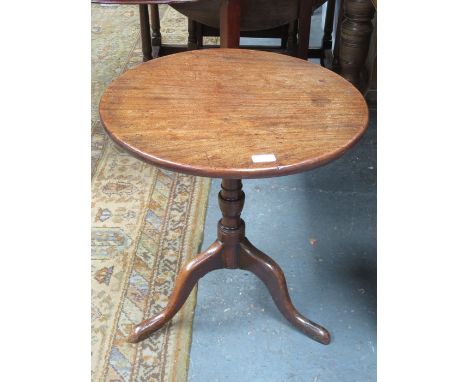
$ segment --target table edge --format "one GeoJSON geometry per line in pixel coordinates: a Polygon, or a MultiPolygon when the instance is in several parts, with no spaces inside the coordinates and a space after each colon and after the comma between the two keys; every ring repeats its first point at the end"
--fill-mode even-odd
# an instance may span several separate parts
{"type": "Polygon", "coordinates": [[[312,159],[285,166],[277,166],[262,168],[239,169],[237,168],[222,168],[222,169],[203,166],[190,165],[174,162],[153,156],[146,153],[117,138],[106,126],[103,120],[100,118],[103,128],[112,140],[112,141],[136,158],[152,165],[168,170],[185,174],[211,178],[246,179],[250,179],[276,177],[290,175],[310,170],[324,165],[342,156],[357,143],[367,130],[369,123],[369,113],[368,111],[364,126],[347,144],[334,151],[312,159]]]}

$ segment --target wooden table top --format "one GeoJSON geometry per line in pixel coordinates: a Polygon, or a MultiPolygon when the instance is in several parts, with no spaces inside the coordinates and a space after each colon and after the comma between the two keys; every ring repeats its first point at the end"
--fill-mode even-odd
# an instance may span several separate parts
{"type": "Polygon", "coordinates": [[[129,70],[109,85],[100,102],[100,114],[103,125],[113,140],[137,157],[162,168],[185,173],[216,178],[254,178],[280,176],[307,170],[324,164],[340,156],[360,138],[365,131],[368,121],[367,105],[358,90],[340,76],[320,66],[293,57],[272,53],[239,49],[208,49],[170,55],[147,62],[129,70]]]}

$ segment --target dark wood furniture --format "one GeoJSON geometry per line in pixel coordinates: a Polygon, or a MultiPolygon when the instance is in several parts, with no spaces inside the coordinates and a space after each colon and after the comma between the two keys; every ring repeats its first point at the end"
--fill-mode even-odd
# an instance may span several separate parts
{"type": "Polygon", "coordinates": [[[142,47],[143,61],[147,61],[153,58],[152,52],[151,33],[149,15],[148,10],[148,6],[145,4],[140,4],[139,7],[140,24],[140,28],[142,47]]]}
{"type": "Polygon", "coordinates": [[[191,2],[195,2],[200,0],[91,0],[91,3],[106,4],[129,5],[139,5],[140,27],[142,46],[143,61],[147,61],[158,55],[161,45],[161,40],[158,4],[174,4],[191,2]],[[151,16],[148,7],[149,5],[151,10],[151,16]]]}
{"type": "MultiPolygon", "coordinates": [[[[311,18],[314,11],[327,0],[230,0],[230,6],[241,8],[239,20],[241,37],[257,37],[282,38],[281,46],[273,47],[258,46],[259,49],[278,50],[306,59],[309,55],[309,38],[311,18]]],[[[203,36],[219,36],[220,14],[219,10],[228,3],[224,0],[203,0],[197,2],[177,4],[172,4],[174,8],[189,18],[189,42],[192,48],[199,48],[203,46],[203,36]]]]}
{"type": "Polygon", "coordinates": [[[369,89],[369,82],[375,80],[375,75],[374,60],[376,64],[376,49],[371,60],[370,70],[365,71],[365,65],[369,50],[372,34],[374,30],[373,20],[377,4],[377,0],[341,0],[341,11],[339,17],[337,38],[335,44],[335,61],[333,69],[357,87],[364,93],[369,89]]]}
{"type": "MultiPolygon", "coordinates": [[[[327,10],[322,46],[319,51],[312,49],[307,49],[307,57],[320,57],[321,64],[339,73],[357,87],[363,94],[370,95],[370,100],[374,105],[376,101],[376,38],[373,34],[375,22],[374,16],[378,0],[329,0],[327,10]],[[336,31],[333,52],[331,51],[334,16],[336,20],[336,31]],[[372,40],[371,57],[368,57],[369,47],[372,40]],[[339,2],[338,7],[335,7],[335,1],[339,2]]],[[[126,4],[140,4],[142,21],[141,25],[143,52],[145,61],[151,58],[151,37],[148,17],[148,10],[143,10],[143,4],[170,4],[177,7],[189,2],[195,2],[200,0],[91,0],[97,3],[126,4]]],[[[240,0],[223,0],[224,13],[220,13],[221,35],[222,39],[229,40],[230,44],[224,46],[237,47],[240,36],[240,0]],[[227,10],[233,11],[232,16],[227,10]]],[[[159,28],[156,19],[152,15],[153,35],[153,41],[157,41],[159,28]]],[[[300,0],[303,7],[308,7],[312,4],[311,0],[300,0]]],[[[173,53],[181,50],[180,48],[168,47],[167,53],[173,53]]],[[[305,57],[305,43],[298,49],[303,52],[298,56],[305,57]]],[[[192,22],[192,33],[199,33],[194,31],[195,26],[192,22]]],[[[308,27],[302,23],[304,30],[308,27]]],[[[196,38],[192,43],[198,44],[196,38]]]]}
{"type": "MultiPolygon", "coordinates": [[[[225,35],[225,31],[221,30],[223,21],[222,10],[234,10],[239,9],[239,15],[236,20],[240,35],[247,37],[258,37],[281,38],[282,42],[280,47],[255,47],[260,49],[275,50],[305,59],[313,57],[323,60],[327,51],[331,49],[331,32],[334,20],[327,15],[322,47],[315,49],[309,48],[310,23],[313,12],[327,0],[91,0],[97,3],[122,4],[139,4],[140,12],[143,60],[146,61],[154,57],[180,52],[189,49],[197,49],[203,46],[203,36],[225,35]],[[188,24],[189,36],[188,47],[161,44],[158,4],[169,4],[189,18],[188,24]],[[147,12],[149,4],[151,13],[147,12]]],[[[335,0],[328,0],[330,9],[333,11],[335,0]]]]}
{"type": "Polygon", "coordinates": [[[340,67],[340,72],[342,76],[355,85],[358,86],[360,82],[360,75],[366,59],[371,35],[373,29],[372,20],[375,10],[371,0],[344,0],[343,7],[343,19],[341,25],[341,33],[339,57],[340,67]]]}
{"type": "Polygon", "coordinates": [[[162,42],[162,38],[160,28],[160,18],[158,4],[139,4],[140,26],[140,30],[142,45],[143,62],[159,56],[162,42]],[[148,5],[150,11],[148,13],[148,5]]]}
{"type": "Polygon", "coordinates": [[[286,319],[311,338],[323,344],[330,343],[330,335],[327,330],[300,314],[291,302],[283,272],[272,259],[253,246],[245,235],[245,224],[241,217],[245,197],[241,179],[282,176],[312,169],[338,158],[360,139],[365,131],[368,121],[368,110],[365,102],[358,90],[340,76],[324,68],[293,57],[266,52],[235,49],[209,49],[176,54],[150,61],[124,73],[107,88],[100,102],[100,115],[104,128],[116,143],[138,158],[156,166],[171,170],[200,176],[222,178],[222,186],[218,198],[222,216],[218,224],[218,238],[211,246],[188,263],[178,277],[166,309],[158,315],[150,318],[137,325],[129,337],[129,342],[137,342],[146,338],[170,320],[181,307],[198,280],[210,271],[221,268],[241,268],[254,273],[266,284],[277,306],[286,319]]]}

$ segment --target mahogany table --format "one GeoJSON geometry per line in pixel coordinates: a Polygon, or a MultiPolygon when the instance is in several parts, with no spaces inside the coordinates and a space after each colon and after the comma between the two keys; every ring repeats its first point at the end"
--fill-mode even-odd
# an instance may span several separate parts
{"type": "Polygon", "coordinates": [[[340,76],[317,65],[295,58],[278,54],[250,50],[217,49],[179,53],[147,62],[127,71],[107,87],[100,103],[100,115],[103,126],[114,141],[138,158],[159,167],[189,174],[223,179],[218,198],[222,216],[218,224],[218,236],[215,242],[186,265],[179,275],[167,306],[161,313],[144,321],[135,327],[129,337],[130,343],[145,339],[171,319],[181,307],[199,279],[212,270],[223,268],[248,270],[260,278],[267,286],[278,308],[289,321],[307,335],[323,344],[330,343],[330,334],[326,329],[303,316],[294,307],[289,296],[283,271],[273,260],[252,245],[245,235],[245,223],[240,217],[244,202],[241,179],[283,176],[308,170],[327,163],[338,157],[358,141],[365,131],[368,121],[368,110],[365,102],[358,90],[340,76]]]}

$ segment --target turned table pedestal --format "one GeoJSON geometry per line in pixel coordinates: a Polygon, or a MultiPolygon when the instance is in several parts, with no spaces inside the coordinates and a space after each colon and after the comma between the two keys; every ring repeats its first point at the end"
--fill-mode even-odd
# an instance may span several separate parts
{"type": "Polygon", "coordinates": [[[366,104],[360,93],[343,78],[326,69],[299,59],[272,53],[232,49],[215,49],[175,54],[148,62],[129,70],[112,83],[101,98],[100,113],[103,126],[114,141],[135,156],[158,167],[189,174],[222,179],[219,201],[222,217],[218,224],[218,238],[213,244],[185,265],[178,277],[167,306],[161,313],[142,322],[135,327],[129,337],[129,342],[137,342],[146,338],[165,324],[177,313],[199,279],[212,270],[223,268],[248,270],[260,278],[268,288],[277,306],[286,319],[311,338],[324,344],[330,343],[330,334],[326,329],[301,315],[291,302],[284,275],[277,263],[250,243],[245,234],[245,223],[240,217],[245,198],[241,179],[273,177],[302,172],[327,163],[343,154],[363,135],[368,123],[368,113],[366,104]]]}

